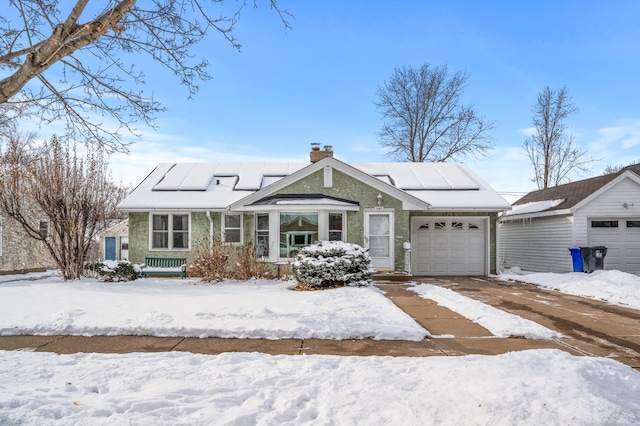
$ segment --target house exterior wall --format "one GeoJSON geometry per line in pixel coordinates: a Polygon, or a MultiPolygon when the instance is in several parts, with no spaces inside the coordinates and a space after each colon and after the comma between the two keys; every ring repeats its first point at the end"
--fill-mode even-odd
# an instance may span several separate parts
{"type": "Polygon", "coordinates": [[[0,256],[0,274],[9,274],[42,271],[55,268],[55,263],[43,243],[34,240],[27,236],[17,223],[9,218],[3,218],[1,227],[2,237],[2,248],[0,256]]]}
{"type": "Polygon", "coordinates": [[[540,272],[556,272],[561,273],[573,271],[571,254],[568,249],[575,246],[572,241],[573,218],[569,215],[559,216],[543,217],[527,219],[503,220],[499,224],[498,234],[500,250],[500,268],[520,267],[522,270],[540,272]]]}
{"type": "MultiPolygon", "coordinates": [[[[489,261],[489,265],[490,273],[495,274],[497,270],[496,255],[496,230],[498,215],[498,213],[490,212],[431,212],[411,212],[410,217],[430,216],[443,217],[489,217],[489,261]]],[[[406,223],[410,223],[410,219],[408,218],[406,223]]],[[[410,233],[410,230],[406,231],[410,233]]]]}
{"type": "MultiPolygon", "coordinates": [[[[417,211],[411,212],[402,209],[402,201],[383,191],[378,190],[347,174],[334,168],[332,172],[332,187],[325,187],[325,170],[321,169],[279,190],[271,195],[297,194],[318,194],[359,202],[358,211],[346,211],[346,242],[364,246],[365,222],[365,212],[376,212],[381,208],[385,211],[393,210],[394,214],[394,270],[399,271],[405,270],[405,252],[403,243],[411,239],[411,216],[416,215],[447,216],[476,216],[489,217],[489,269],[493,274],[496,270],[496,227],[497,213],[485,212],[421,212],[417,211]],[[378,207],[377,200],[378,193],[382,196],[382,205],[378,207]]],[[[149,212],[131,212],[129,216],[129,258],[134,263],[144,263],[146,257],[183,257],[192,258],[198,246],[208,247],[210,223],[204,212],[191,212],[191,250],[149,250],[149,212]]],[[[243,239],[244,243],[255,240],[255,212],[243,212],[243,239]]],[[[211,212],[215,237],[221,237],[222,212],[211,212]]],[[[341,211],[338,206],[335,211],[341,211]]]]}
{"type": "Polygon", "coordinates": [[[624,179],[616,184],[581,208],[574,211],[575,223],[575,246],[584,246],[588,244],[588,219],[595,218],[633,218],[640,217],[640,185],[630,179],[624,179]],[[622,206],[627,202],[627,207],[622,206]]]}
{"type": "MultiPolygon", "coordinates": [[[[209,238],[209,222],[205,212],[191,212],[190,233],[190,249],[160,250],[149,250],[149,212],[129,212],[129,257],[131,262],[135,264],[143,264],[146,257],[185,257],[190,258],[200,245],[208,248],[209,238]]],[[[212,213],[211,215],[214,220],[214,232],[219,238],[220,232],[220,213],[212,213]]],[[[163,212],[156,212],[159,214],[163,212]]]]}
{"type": "MultiPolygon", "coordinates": [[[[396,270],[404,270],[404,251],[402,247],[402,243],[409,240],[410,231],[409,218],[409,212],[402,211],[402,203],[388,194],[379,191],[346,174],[334,169],[333,174],[333,186],[329,188],[324,188],[324,170],[319,171],[278,191],[277,194],[321,194],[360,202],[359,211],[346,211],[346,238],[347,242],[364,246],[364,210],[374,210],[377,206],[377,194],[381,194],[383,198],[383,208],[395,210],[395,223],[394,260],[396,270]]],[[[209,222],[204,212],[191,212],[191,250],[149,250],[149,212],[130,212],[129,217],[129,254],[131,262],[140,264],[144,262],[146,257],[192,257],[198,245],[206,244],[209,240],[209,222]]],[[[244,212],[243,217],[243,242],[253,241],[255,234],[255,214],[244,212]]],[[[221,237],[222,214],[218,212],[210,212],[214,223],[214,236],[221,237]]]]}
{"type": "Polygon", "coordinates": [[[376,210],[377,204],[377,194],[382,195],[382,208],[395,210],[395,225],[394,229],[395,239],[394,246],[395,260],[395,270],[404,270],[404,251],[401,244],[410,238],[409,212],[402,211],[402,202],[388,194],[371,187],[341,171],[333,169],[333,184],[331,188],[324,188],[324,171],[320,170],[280,190],[277,194],[321,194],[359,202],[359,212],[347,212],[347,242],[364,246],[364,212],[376,210]]]}

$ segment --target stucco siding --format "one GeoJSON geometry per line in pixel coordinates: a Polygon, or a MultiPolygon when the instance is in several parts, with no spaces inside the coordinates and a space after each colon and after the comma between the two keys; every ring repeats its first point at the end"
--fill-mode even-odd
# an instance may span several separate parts
{"type": "Polygon", "coordinates": [[[499,222],[498,234],[500,250],[500,264],[501,268],[519,267],[523,270],[541,272],[569,272],[573,271],[571,255],[568,249],[573,246],[572,241],[572,218],[568,215],[551,217],[528,219],[521,219],[499,222]]]}
{"type": "Polygon", "coordinates": [[[404,270],[404,251],[402,247],[403,242],[409,240],[409,227],[408,212],[402,211],[402,202],[386,193],[380,191],[334,168],[333,173],[333,185],[329,188],[324,187],[324,171],[320,170],[280,190],[277,194],[321,194],[359,202],[359,212],[347,212],[347,242],[364,246],[364,211],[377,208],[377,194],[382,195],[382,204],[385,209],[395,209],[395,241],[394,246],[395,260],[395,270],[404,270]]]}
{"type": "MultiPolygon", "coordinates": [[[[170,250],[149,250],[149,212],[131,212],[129,215],[129,257],[131,262],[135,264],[140,264],[144,263],[146,257],[183,257],[190,258],[199,246],[208,244],[209,238],[209,221],[204,212],[191,212],[190,249],[170,250]]],[[[218,230],[217,236],[219,235],[220,223],[219,213],[211,213],[214,220],[214,229],[218,230]]]]}
{"type": "Polygon", "coordinates": [[[2,236],[2,248],[0,256],[0,274],[15,273],[22,273],[34,271],[43,271],[47,269],[55,268],[55,263],[43,243],[30,238],[26,234],[16,222],[9,218],[2,218],[2,224],[1,228],[2,236]]]}

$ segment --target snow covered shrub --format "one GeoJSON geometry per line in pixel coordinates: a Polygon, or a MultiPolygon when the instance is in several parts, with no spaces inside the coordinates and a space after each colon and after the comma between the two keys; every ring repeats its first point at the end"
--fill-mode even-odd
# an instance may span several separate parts
{"type": "Polygon", "coordinates": [[[87,269],[95,273],[97,278],[103,281],[113,282],[130,281],[137,279],[141,277],[141,269],[139,265],[135,265],[128,261],[124,260],[115,261],[109,260],[89,265],[87,269]]]}
{"type": "Polygon", "coordinates": [[[365,286],[371,284],[371,276],[374,270],[371,266],[371,261],[368,251],[357,245],[341,242],[321,241],[315,244],[302,248],[291,265],[291,271],[294,277],[300,284],[316,288],[342,286],[365,286]]]}

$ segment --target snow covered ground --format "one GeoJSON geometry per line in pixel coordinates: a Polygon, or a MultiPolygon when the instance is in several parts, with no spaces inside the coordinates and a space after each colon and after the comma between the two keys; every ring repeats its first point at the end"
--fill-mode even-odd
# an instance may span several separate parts
{"type": "Polygon", "coordinates": [[[579,272],[565,273],[540,273],[524,272],[516,268],[505,271],[496,278],[503,281],[516,280],[532,283],[547,289],[557,290],[561,292],[605,301],[627,307],[640,310],[640,276],[635,275],[615,270],[608,271],[604,270],[598,270],[588,274],[579,272]]]}
{"type": "Polygon", "coordinates": [[[0,424],[41,425],[176,425],[560,425],[640,424],[640,374],[617,362],[602,358],[575,357],[558,350],[535,350],[488,356],[412,358],[402,357],[345,357],[316,355],[276,356],[254,353],[229,353],[213,356],[182,353],[89,354],[57,355],[49,353],[0,352],[0,424]]]}
{"type": "Polygon", "coordinates": [[[41,335],[135,335],[277,339],[292,338],[404,340],[421,341],[428,333],[409,316],[398,308],[374,287],[348,287],[325,291],[291,291],[296,282],[261,280],[204,284],[195,279],[140,279],[132,282],[106,283],[88,279],[65,283],[59,278],[46,278],[35,281],[17,281],[0,284],[0,335],[36,334],[41,335]]]}
{"type": "MultiPolygon", "coordinates": [[[[297,425],[356,424],[372,425],[473,424],[509,425],[516,424],[640,424],[640,373],[611,359],[578,357],[556,350],[533,350],[493,356],[407,358],[403,357],[344,357],[321,355],[276,356],[254,353],[228,353],[215,356],[181,353],[86,354],[61,355],[20,351],[0,351],[0,424],[54,425],[83,424],[297,425]]],[[[31,281],[16,281],[4,276],[0,285],[0,333],[4,335],[27,334],[140,334],[279,338],[290,337],[420,339],[427,333],[374,288],[348,288],[317,292],[295,292],[288,289],[293,283],[260,281],[206,285],[181,279],[141,280],[129,283],[104,283],[88,280],[67,283],[45,275],[31,281]]],[[[414,290],[446,303],[465,316],[479,316],[489,324],[501,324],[497,335],[516,335],[532,326],[479,305],[461,296],[418,286],[414,290]]]]}

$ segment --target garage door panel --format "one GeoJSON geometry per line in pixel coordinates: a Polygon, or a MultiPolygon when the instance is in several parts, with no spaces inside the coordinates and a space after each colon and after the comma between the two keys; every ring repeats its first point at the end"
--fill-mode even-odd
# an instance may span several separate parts
{"type": "Polygon", "coordinates": [[[474,235],[469,235],[468,240],[469,245],[479,246],[484,244],[485,239],[484,235],[472,234],[474,235]]]}
{"type": "Polygon", "coordinates": [[[449,241],[447,237],[449,236],[443,234],[440,230],[438,235],[434,236],[433,240],[433,244],[441,246],[445,246],[445,247],[449,245],[449,241]]]}
{"type": "Polygon", "coordinates": [[[628,258],[636,258],[640,260],[640,248],[627,248],[626,250],[626,254],[628,258]]]}
{"type": "Polygon", "coordinates": [[[440,261],[448,259],[450,256],[449,250],[436,250],[430,252],[434,253],[429,257],[436,260],[440,260],[440,261]]]}
{"type": "Polygon", "coordinates": [[[436,262],[433,266],[433,273],[437,275],[445,275],[449,273],[449,264],[445,262],[444,263],[440,263],[436,262]]]}
{"type": "Polygon", "coordinates": [[[451,249],[450,252],[450,258],[455,261],[456,260],[464,260],[467,258],[466,251],[465,249],[451,249]]]}
{"type": "Polygon", "coordinates": [[[456,275],[462,275],[466,274],[467,269],[466,266],[468,266],[464,263],[451,263],[449,267],[449,272],[456,275]]]}
{"type": "Polygon", "coordinates": [[[608,248],[606,256],[604,260],[604,268],[608,270],[614,269],[636,274],[640,274],[640,228],[632,226],[627,226],[628,221],[635,221],[640,219],[636,218],[607,218],[605,219],[590,219],[588,222],[588,246],[595,246],[602,245],[608,248]],[[614,224],[618,226],[610,226],[614,224]]]}
{"type": "Polygon", "coordinates": [[[439,218],[421,219],[414,218],[412,225],[412,270],[415,275],[486,275],[486,250],[485,223],[482,219],[446,218],[439,218]]]}
{"type": "Polygon", "coordinates": [[[463,245],[467,242],[466,241],[465,235],[461,235],[457,234],[456,235],[452,235],[450,236],[449,245],[463,245]]]}

